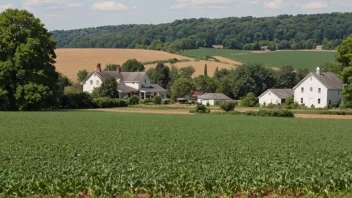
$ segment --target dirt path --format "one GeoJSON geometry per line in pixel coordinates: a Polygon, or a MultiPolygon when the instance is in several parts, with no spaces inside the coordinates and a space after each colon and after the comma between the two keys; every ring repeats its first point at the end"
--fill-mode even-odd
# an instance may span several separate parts
{"type": "Polygon", "coordinates": [[[352,120],[352,115],[326,115],[310,114],[294,114],[296,118],[314,119],[333,119],[348,120],[352,120]]]}

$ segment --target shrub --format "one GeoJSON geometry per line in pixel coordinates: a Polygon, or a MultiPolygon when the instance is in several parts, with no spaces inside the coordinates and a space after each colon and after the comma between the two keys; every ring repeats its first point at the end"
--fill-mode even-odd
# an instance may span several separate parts
{"type": "Polygon", "coordinates": [[[195,113],[210,113],[210,109],[205,106],[202,104],[197,104],[196,106],[195,113]]]}
{"type": "Polygon", "coordinates": [[[92,107],[92,99],[91,95],[85,92],[78,93],[74,93],[68,93],[62,96],[61,97],[59,103],[60,108],[73,109],[88,108],[92,107]]]}
{"type": "Polygon", "coordinates": [[[220,108],[223,110],[227,112],[232,111],[233,111],[235,107],[235,103],[233,102],[224,102],[220,103],[220,108]]]}
{"type": "Polygon", "coordinates": [[[170,104],[170,100],[166,99],[163,99],[165,100],[162,100],[162,104],[166,105],[170,104]]]}
{"type": "Polygon", "coordinates": [[[129,103],[130,105],[134,105],[139,104],[140,99],[139,98],[138,96],[134,95],[133,96],[129,98],[129,103]]]}
{"type": "Polygon", "coordinates": [[[248,93],[245,97],[241,99],[241,106],[246,107],[254,107],[256,106],[258,102],[257,103],[257,99],[254,93],[250,92],[251,93],[248,93]]]}
{"type": "Polygon", "coordinates": [[[294,117],[294,115],[291,111],[285,110],[269,110],[271,111],[265,110],[259,110],[257,113],[258,116],[262,116],[275,117],[294,117]]]}
{"type": "Polygon", "coordinates": [[[274,109],[278,106],[275,104],[274,104],[271,103],[265,106],[265,107],[270,109],[274,109]]]}
{"type": "Polygon", "coordinates": [[[287,98],[286,97],[285,103],[286,105],[290,105],[294,104],[294,98],[295,97],[291,96],[287,98]]]}
{"type": "Polygon", "coordinates": [[[121,107],[126,107],[128,106],[128,102],[124,100],[116,99],[106,97],[103,97],[99,98],[93,98],[93,107],[100,108],[104,108],[121,107]]]}
{"type": "Polygon", "coordinates": [[[189,113],[195,113],[195,110],[189,110],[189,113]]]}
{"type": "Polygon", "coordinates": [[[148,103],[152,102],[149,98],[145,98],[143,101],[143,104],[150,104],[148,103]]]}
{"type": "Polygon", "coordinates": [[[162,103],[162,97],[159,95],[157,95],[153,98],[154,104],[159,105],[162,103]]]}

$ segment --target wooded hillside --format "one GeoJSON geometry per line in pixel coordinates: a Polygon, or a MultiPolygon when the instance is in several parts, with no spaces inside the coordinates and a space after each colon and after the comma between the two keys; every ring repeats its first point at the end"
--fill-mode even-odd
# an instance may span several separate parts
{"type": "Polygon", "coordinates": [[[341,40],[352,34],[352,13],[333,13],[329,14],[298,15],[296,16],[288,15],[282,15],[275,17],[264,17],[260,18],[248,17],[234,17],[219,19],[205,19],[207,18],[177,20],[171,23],[155,25],[129,25],[107,26],[74,30],[62,31],[53,31],[54,37],[58,42],[58,48],[138,48],[173,51],[203,47],[210,47],[213,45],[224,45],[225,48],[236,49],[256,50],[265,45],[274,46],[279,49],[310,49],[314,48],[318,45],[323,44],[325,49],[333,49],[341,43],[341,40]]]}

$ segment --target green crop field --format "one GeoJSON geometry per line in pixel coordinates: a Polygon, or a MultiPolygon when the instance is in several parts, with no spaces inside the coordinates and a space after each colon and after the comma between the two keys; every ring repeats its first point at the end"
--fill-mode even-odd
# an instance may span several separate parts
{"type": "Polygon", "coordinates": [[[268,191],[297,197],[301,192],[309,197],[325,195],[331,196],[337,193],[342,196],[351,195],[352,191],[352,122],[340,120],[311,120],[287,118],[272,118],[218,115],[159,115],[78,111],[74,112],[32,112],[0,113],[0,196],[51,196],[72,197],[82,192],[93,196],[110,197],[117,195],[124,197],[130,197],[134,195],[170,196],[181,195],[187,197],[198,195],[207,197],[212,195],[232,198],[236,191],[244,196],[249,193],[255,193],[263,197],[268,191]]]}
{"type": "Polygon", "coordinates": [[[195,58],[203,58],[207,55],[214,56],[220,56],[244,63],[258,62],[271,67],[279,67],[287,65],[291,65],[296,68],[307,68],[313,72],[321,63],[330,61],[334,61],[334,57],[337,52],[321,51],[282,51],[263,53],[253,53],[249,51],[234,50],[220,49],[211,49],[203,48],[201,49],[191,50],[187,50],[182,53],[182,55],[195,58]]]}

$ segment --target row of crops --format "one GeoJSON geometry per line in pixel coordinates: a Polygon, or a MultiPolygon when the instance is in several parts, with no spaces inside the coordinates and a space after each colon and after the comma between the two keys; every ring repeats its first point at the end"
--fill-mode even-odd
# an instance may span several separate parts
{"type": "Polygon", "coordinates": [[[167,195],[172,196],[176,195],[191,196],[198,194],[202,196],[215,195],[232,196],[239,193],[244,195],[254,193],[262,196],[266,193],[287,194],[294,196],[301,194],[310,195],[346,195],[352,193],[352,122],[339,120],[315,120],[214,115],[157,115],[92,112],[47,112],[25,113],[0,113],[0,196],[28,196],[33,195],[64,196],[75,196],[81,193],[105,197],[116,195],[147,194],[155,196],[167,195]]]}

